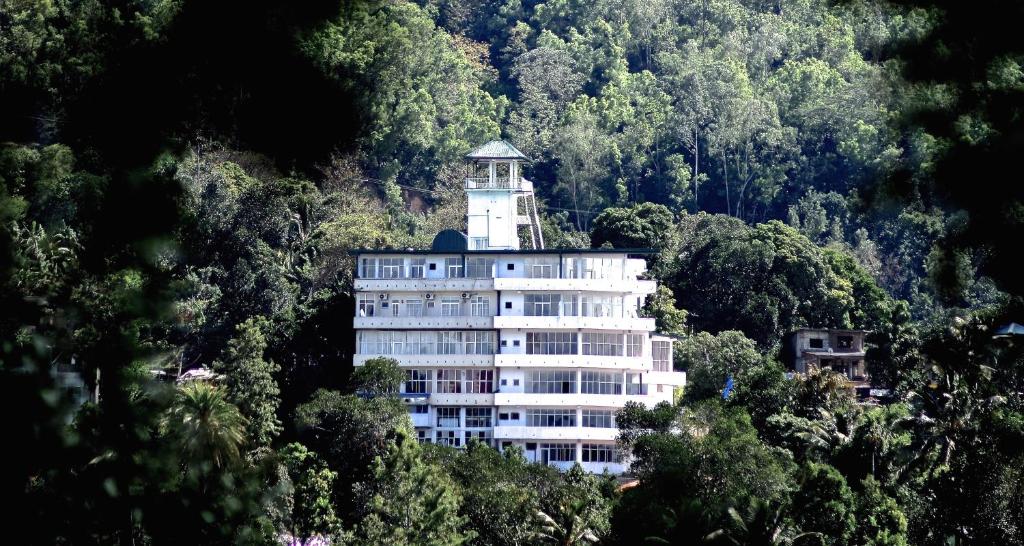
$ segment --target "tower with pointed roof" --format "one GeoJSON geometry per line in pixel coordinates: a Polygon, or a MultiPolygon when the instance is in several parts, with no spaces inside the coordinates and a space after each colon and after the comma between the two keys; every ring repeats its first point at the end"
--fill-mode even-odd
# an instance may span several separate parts
{"type": "Polygon", "coordinates": [[[505,141],[491,141],[466,154],[467,164],[466,186],[468,201],[467,235],[470,250],[516,250],[520,248],[520,227],[526,228],[531,249],[543,249],[543,243],[534,195],[532,182],[522,177],[522,163],[529,159],[513,145],[505,141]]]}

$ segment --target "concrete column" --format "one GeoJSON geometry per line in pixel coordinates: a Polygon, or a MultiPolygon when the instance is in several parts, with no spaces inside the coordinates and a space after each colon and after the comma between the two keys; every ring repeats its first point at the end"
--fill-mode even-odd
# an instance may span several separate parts
{"type": "Polygon", "coordinates": [[[581,376],[582,370],[578,368],[575,372],[576,376],[576,384],[575,393],[577,394],[581,393],[582,385],[581,380],[581,376]]]}

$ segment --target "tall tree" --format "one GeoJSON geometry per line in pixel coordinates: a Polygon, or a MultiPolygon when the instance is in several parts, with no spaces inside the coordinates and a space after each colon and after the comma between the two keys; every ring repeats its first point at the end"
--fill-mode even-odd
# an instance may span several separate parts
{"type": "Polygon", "coordinates": [[[359,525],[357,532],[360,542],[369,545],[400,545],[457,546],[473,538],[473,534],[463,530],[467,519],[458,513],[461,499],[448,478],[439,472],[436,467],[421,460],[421,451],[416,441],[404,434],[399,434],[383,456],[377,457],[374,462],[368,513],[359,525]]]}
{"type": "Polygon", "coordinates": [[[176,440],[185,458],[186,465],[202,465],[210,462],[219,468],[238,463],[247,440],[245,429],[247,420],[236,407],[229,402],[225,393],[221,388],[204,382],[193,381],[180,388],[164,421],[165,428],[176,440]]]}
{"type": "Polygon", "coordinates": [[[281,423],[277,416],[279,401],[279,390],[274,374],[280,371],[280,367],[272,361],[263,359],[267,344],[263,331],[268,325],[267,321],[261,317],[250,319],[237,327],[236,337],[229,342],[223,361],[219,361],[214,364],[214,369],[224,375],[229,397],[247,419],[247,434],[254,447],[268,447],[281,430],[281,423]]]}
{"type": "Polygon", "coordinates": [[[279,453],[282,463],[285,467],[293,487],[293,503],[288,530],[292,537],[304,541],[315,536],[330,536],[336,532],[339,521],[334,511],[332,490],[337,474],[329,469],[317,455],[298,443],[292,443],[284,447],[279,453]]]}

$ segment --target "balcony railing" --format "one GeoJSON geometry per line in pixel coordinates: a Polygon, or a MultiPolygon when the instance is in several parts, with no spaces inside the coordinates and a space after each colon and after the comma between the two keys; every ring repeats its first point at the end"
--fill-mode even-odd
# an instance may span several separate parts
{"type": "Polygon", "coordinates": [[[522,179],[518,177],[510,180],[506,177],[495,178],[485,177],[467,177],[465,183],[465,188],[468,190],[480,189],[484,190],[491,189],[511,189],[518,190],[522,189],[522,179]]]}

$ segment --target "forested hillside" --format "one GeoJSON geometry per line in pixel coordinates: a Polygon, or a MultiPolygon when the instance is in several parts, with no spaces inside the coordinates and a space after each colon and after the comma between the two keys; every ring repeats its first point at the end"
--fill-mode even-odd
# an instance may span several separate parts
{"type": "Polygon", "coordinates": [[[1024,197],[1014,175],[1024,140],[1024,47],[1014,41],[1024,8],[1000,2],[669,0],[206,2],[189,0],[11,0],[0,4],[0,390],[9,458],[2,480],[9,534],[31,544],[153,544],[274,543],[285,537],[349,544],[1023,544],[1024,532],[1024,355],[1020,338],[993,334],[1011,321],[1024,322],[1018,264],[1024,197]],[[463,154],[500,137],[528,154],[548,247],[652,247],[651,274],[662,286],[644,308],[663,332],[676,336],[676,364],[691,380],[678,405],[625,409],[617,417],[639,486],[622,491],[610,477],[563,473],[476,444],[463,451],[417,445],[395,393],[403,374],[389,360],[352,370],[352,248],[426,248],[437,231],[464,228],[463,154]],[[891,394],[875,406],[858,405],[831,373],[786,379],[782,337],[802,325],[869,329],[872,381],[891,394]],[[77,410],[50,375],[53,368],[80,370],[92,400],[77,410]],[[221,379],[175,386],[174,378],[204,366],[221,379]],[[720,388],[734,377],[734,393],[723,400],[720,388]]]}

